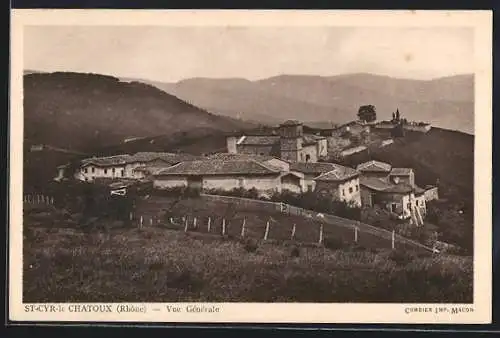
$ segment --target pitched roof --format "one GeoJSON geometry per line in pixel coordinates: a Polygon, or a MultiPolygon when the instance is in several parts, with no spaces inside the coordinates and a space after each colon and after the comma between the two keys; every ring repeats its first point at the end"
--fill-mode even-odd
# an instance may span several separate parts
{"type": "Polygon", "coordinates": [[[390,175],[399,176],[406,176],[410,175],[413,171],[413,169],[411,168],[392,168],[390,174],[390,175]]]}
{"type": "Polygon", "coordinates": [[[292,170],[304,173],[311,174],[319,175],[333,170],[335,169],[337,165],[333,163],[319,162],[292,162],[290,165],[290,170],[292,170]]]}
{"type": "Polygon", "coordinates": [[[419,187],[415,185],[414,187],[414,191],[416,195],[420,195],[424,193],[425,193],[426,190],[419,187]]]}
{"type": "Polygon", "coordinates": [[[107,166],[122,165],[130,163],[143,162],[150,162],[158,159],[170,164],[174,164],[182,161],[195,159],[196,157],[194,155],[186,154],[182,154],[159,152],[139,152],[132,155],[128,154],[124,154],[105,157],[90,158],[82,160],[83,166],[92,164],[98,166],[107,166]]]}
{"type": "MultiPolygon", "coordinates": [[[[267,161],[279,158],[277,158],[273,156],[267,155],[244,154],[240,153],[232,154],[234,153],[214,153],[216,154],[211,154],[205,157],[206,159],[215,160],[246,160],[267,161]]],[[[286,161],[279,159],[280,160],[286,162],[286,161]]]]}
{"type": "Polygon", "coordinates": [[[323,137],[311,134],[306,134],[302,136],[304,146],[305,145],[311,144],[315,144],[320,140],[325,139],[325,137],[323,137]]]}
{"type": "Polygon", "coordinates": [[[355,177],[359,175],[359,173],[355,170],[351,168],[343,166],[337,164],[333,164],[335,168],[335,169],[329,171],[315,178],[314,179],[314,180],[321,181],[344,181],[355,177]]]}
{"type": "Polygon", "coordinates": [[[241,138],[238,142],[238,144],[243,145],[262,145],[260,146],[273,145],[279,143],[281,137],[277,136],[273,136],[269,135],[270,136],[246,136],[241,138]]]}
{"type": "Polygon", "coordinates": [[[368,188],[379,192],[396,193],[409,193],[415,189],[410,185],[402,183],[400,184],[392,184],[385,179],[381,178],[365,177],[360,177],[360,185],[364,186],[368,188]]]}
{"type": "Polygon", "coordinates": [[[194,161],[185,161],[164,169],[156,173],[155,176],[170,175],[184,176],[199,175],[229,175],[233,174],[237,175],[252,174],[256,175],[269,174],[280,174],[281,170],[272,166],[263,164],[253,160],[231,160],[227,161],[223,160],[198,160],[194,161]]]}
{"type": "Polygon", "coordinates": [[[391,187],[392,183],[391,185],[387,180],[379,178],[361,176],[360,179],[360,185],[364,186],[370,189],[377,191],[383,191],[391,187]]]}
{"type": "Polygon", "coordinates": [[[362,163],[357,166],[357,170],[363,171],[378,172],[390,172],[391,170],[391,166],[390,164],[374,160],[373,160],[366,162],[362,163]]]}

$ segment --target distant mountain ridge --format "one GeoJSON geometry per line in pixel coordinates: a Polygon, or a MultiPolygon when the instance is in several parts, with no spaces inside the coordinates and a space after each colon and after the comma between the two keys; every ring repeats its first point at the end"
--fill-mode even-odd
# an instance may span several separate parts
{"type": "Polygon", "coordinates": [[[248,128],[251,124],[236,119],[215,115],[190,104],[151,85],[137,82],[128,83],[111,76],[68,72],[58,72],[54,73],[31,73],[24,75],[24,128],[25,141],[84,151],[91,151],[107,145],[117,144],[130,137],[147,137],[201,129],[214,132],[239,130],[248,128]]]}
{"type": "Polygon", "coordinates": [[[343,123],[354,119],[360,105],[371,104],[376,106],[379,119],[388,119],[395,110],[399,109],[403,116],[411,120],[429,122],[438,127],[465,132],[470,134],[474,134],[474,75],[470,74],[459,75],[427,80],[399,79],[386,76],[359,73],[333,76],[295,75],[281,75],[255,81],[239,78],[220,79],[200,78],[185,79],[175,83],[164,83],[155,81],[141,80],[197,106],[222,115],[265,123],[275,123],[291,118],[305,121],[343,123]]]}

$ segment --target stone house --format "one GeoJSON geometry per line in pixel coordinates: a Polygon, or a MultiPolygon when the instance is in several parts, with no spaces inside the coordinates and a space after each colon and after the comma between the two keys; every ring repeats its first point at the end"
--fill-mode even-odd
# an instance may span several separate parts
{"type": "Polygon", "coordinates": [[[253,159],[222,160],[218,159],[207,160],[185,161],[159,171],[154,174],[153,187],[160,189],[166,189],[176,187],[188,187],[201,189],[202,191],[213,190],[224,190],[228,191],[236,188],[240,188],[248,190],[255,189],[261,193],[266,193],[280,192],[286,189],[295,192],[302,192],[304,185],[304,175],[300,173],[291,172],[275,164],[279,162],[274,161],[275,165],[270,164],[272,160],[267,161],[260,161],[253,159]]]}
{"type": "Polygon", "coordinates": [[[339,166],[338,164],[323,162],[308,162],[295,162],[290,164],[290,170],[304,174],[304,179],[305,191],[314,191],[316,186],[315,178],[321,175],[334,170],[339,166]]]}
{"type": "Polygon", "coordinates": [[[395,184],[384,178],[368,177],[360,177],[362,206],[371,207],[377,205],[381,206],[401,219],[410,219],[417,224],[423,224],[423,219],[426,214],[426,209],[425,198],[423,189],[404,183],[395,184]]]}
{"type": "MultiPolygon", "coordinates": [[[[194,158],[195,156],[184,154],[145,152],[140,152],[132,155],[126,154],[104,157],[95,157],[82,160],[80,168],[75,174],[75,178],[84,181],[92,181],[99,178],[118,179],[142,179],[146,177],[145,172],[141,169],[147,166],[151,168],[156,167],[160,168],[167,167],[180,162],[183,160],[194,158]]],[[[64,167],[60,167],[59,170],[64,170],[64,167]]],[[[59,171],[59,176],[62,174],[59,171]]]]}
{"type": "Polygon", "coordinates": [[[423,219],[427,213],[427,202],[426,193],[427,189],[422,189],[415,184],[415,174],[413,168],[393,168],[390,164],[378,161],[368,161],[357,166],[357,170],[361,172],[361,194],[363,206],[372,207],[375,205],[381,205],[391,212],[403,219],[410,219],[417,224],[423,223],[423,219]]]}
{"type": "Polygon", "coordinates": [[[392,169],[391,165],[386,163],[374,160],[373,160],[359,164],[356,168],[362,175],[363,177],[380,178],[384,178],[388,177],[392,169]]]}
{"type": "Polygon", "coordinates": [[[226,140],[228,153],[237,154],[246,154],[274,156],[290,162],[317,162],[319,159],[324,158],[328,155],[328,143],[326,137],[312,134],[305,134],[303,131],[303,124],[294,120],[289,120],[279,126],[277,134],[269,135],[253,135],[229,136],[226,140]]]}
{"type": "Polygon", "coordinates": [[[315,184],[315,190],[318,194],[331,196],[335,199],[343,202],[352,203],[357,206],[361,206],[360,183],[360,174],[355,169],[334,164],[335,169],[320,175],[314,178],[315,184]]]}

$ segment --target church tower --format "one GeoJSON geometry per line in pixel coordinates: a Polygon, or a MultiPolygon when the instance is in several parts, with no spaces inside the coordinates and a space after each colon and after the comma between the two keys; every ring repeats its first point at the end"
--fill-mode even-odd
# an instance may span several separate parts
{"type": "Polygon", "coordinates": [[[284,160],[294,162],[298,162],[302,161],[300,155],[301,155],[303,138],[303,125],[299,121],[293,120],[289,120],[279,126],[280,144],[280,148],[281,158],[284,160]]]}

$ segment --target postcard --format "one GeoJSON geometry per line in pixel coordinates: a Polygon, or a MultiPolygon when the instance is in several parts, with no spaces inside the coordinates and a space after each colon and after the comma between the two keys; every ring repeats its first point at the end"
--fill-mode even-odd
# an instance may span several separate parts
{"type": "Polygon", "coordinates": [[[32,10],[12,11],[11,41],[9,285],[9,319],[14,322],[259,323],[387,323],[470,324],[491,322],[492,267],[492,11],[211,10],[32,10]]]}

